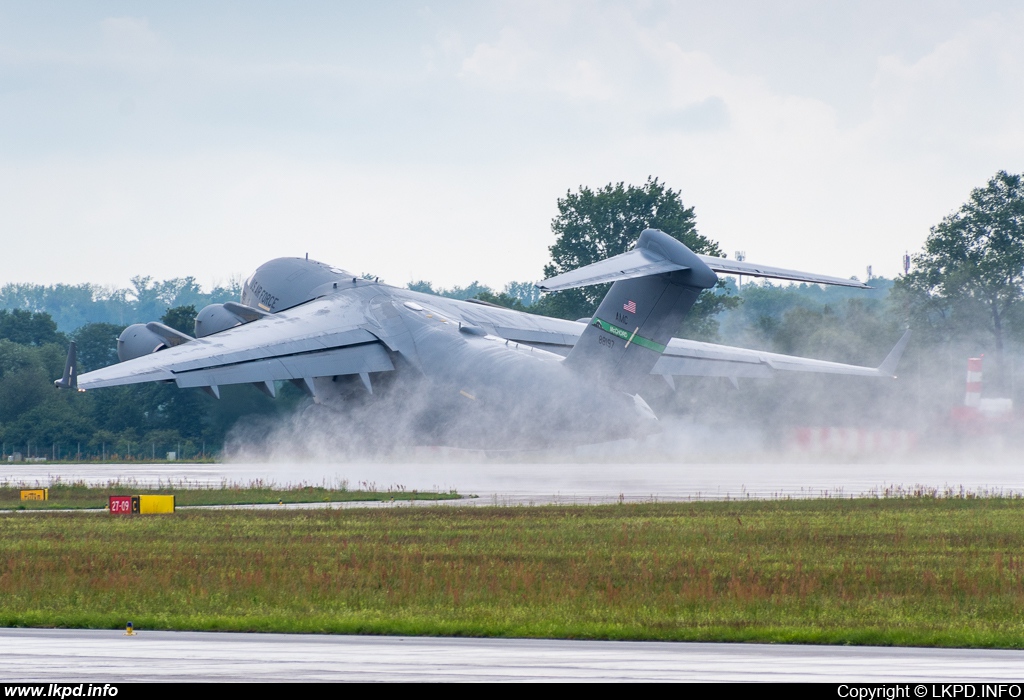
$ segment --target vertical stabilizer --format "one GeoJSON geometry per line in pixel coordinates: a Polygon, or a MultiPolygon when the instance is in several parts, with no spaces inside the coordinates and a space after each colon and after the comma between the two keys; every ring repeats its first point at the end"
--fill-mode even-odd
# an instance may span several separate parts
{"type": "MultiPolygon", "coordinates": [[[[661,231],[649,229],[642,233],[634,249],[621,257],[636,257],[636,251],[643,251],[646,258],[659,258],[670,271],[615,281],[590,323],[564,361],[567,366],[630,393],[634,393],[640,380],[649,375],[668,342],[679,330],[683,319],[703,290],[713,287],[717,282],[717,275],[701,259],[682,243],[661,231]]],[[[612,258],[597,264],[607,267],[612,258]]],[[[569,274],[583,273],[587,267],[569,274]]]]}

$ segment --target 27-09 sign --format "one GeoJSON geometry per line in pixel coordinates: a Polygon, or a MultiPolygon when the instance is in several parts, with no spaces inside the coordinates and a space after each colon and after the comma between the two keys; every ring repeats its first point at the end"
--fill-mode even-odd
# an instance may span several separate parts
{"type": "Polygon", "coordinates": [[[112,514],[130,514],[132,510],[131,496],[109,496],[109,512],[112,514]]]}

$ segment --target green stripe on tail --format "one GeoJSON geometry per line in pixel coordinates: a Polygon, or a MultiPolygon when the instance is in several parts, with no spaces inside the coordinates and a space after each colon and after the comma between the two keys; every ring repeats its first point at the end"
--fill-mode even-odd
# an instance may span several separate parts
{"type": "Polygon", "coordinates": [[[603,330],[632,344],[652,350],[660,354],[666,350],[666,346],[649,339],[645,338],[625,329],[609,323],[599,318],[595,317],[592,322],[592,325],[597,325],[603,330]]]}

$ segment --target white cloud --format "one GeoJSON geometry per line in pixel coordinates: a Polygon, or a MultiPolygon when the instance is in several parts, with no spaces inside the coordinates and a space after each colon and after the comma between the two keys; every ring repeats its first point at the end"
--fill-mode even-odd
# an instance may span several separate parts
{"type": "Polygon", "coordinates": [[[878,133],[886,132],[891,142],[907,147],[936,149],[1019,148],[1024,145],[1024,64],[1024,11],[1009,16],[995,15],[973,21],[916,60],[909,61],[895,55],[881,56],[874,82],[874,127],[878,133]]]}
{"type": "Polygon", "coordinates": [[[460,76],[481,81],[492,86],[507,86],[516,82],[521,78],[526,64],[530,63],[532,58],[530,49],[514,30],[505,27],[495,41],[478,43],[470,54],[462,63],[460,76]]]}
{"type": "Polygon", "coordinates": [[[587,52],[559,51],[553,47],[547,34],[506,25],[492,41],[477,43],[461,64],[458,76],[472,85],[507,91],[512,90],[526,93],[545,92],[573,99],[607,101],[615,94],[600,60],[587,52]]]}
{"type": "Polygon", "coordinates": [[[165,58],[170,50],[166,44],[150,26],[147,19],[132,17],[108,17],[99,23],[102,40],[102,55],[106,58],[124,62],[142,62],[148,66],[154,61],[165,58]]]}

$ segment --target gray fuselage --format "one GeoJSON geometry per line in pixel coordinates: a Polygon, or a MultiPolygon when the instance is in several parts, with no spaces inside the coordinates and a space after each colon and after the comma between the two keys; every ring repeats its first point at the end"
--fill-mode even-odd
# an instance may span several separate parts
{"type": "MultiPolygon", "coordinates": [[[[314,300],[324,308],[317,313],[343,326],[355,325],[370,332],[391,353],[395,371],[372,374],[368,379],[374,393],[361,389],[354,377],[317,378],[316,401],[341,412],[357,407],[368,416],[359,422],[360,429],[394,433],[409,441],[525,449],[561,443],[597,442],[643,435],[656,429],[657,421],[642,399],[612,388],[564,365],[563,357],[534,345],[511,341],[495,334],[505,314],[519,312],[404,290],[361,278],[317,262],[298,259],[278,259],[263,265],[246,282],[241,302],[277,313],[314,300]]],[[[578,333],[578,324],[566,322],[566,332],[578,333]]]]}

